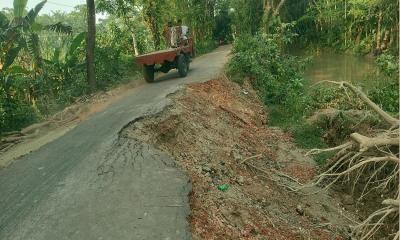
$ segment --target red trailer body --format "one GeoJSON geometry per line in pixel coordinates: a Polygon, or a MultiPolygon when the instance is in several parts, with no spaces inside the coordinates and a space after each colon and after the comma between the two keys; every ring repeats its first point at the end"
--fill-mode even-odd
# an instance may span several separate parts
{"type": "Polygon", "coordinates": [[[192,39],[188,39],[188,44],[179,46],[179,47],[162,50],[157,51],[137,56],[136,59],[137,63],[143,66],[143,72],[145,80],[149,82],[154,82],[154,72],[160,71],[165,73],[174,68],[177,68],[179,73],[181,77],[185,77],[189,69],[190,59],[194,57],[194,47],[192,39]],[[156,65],[162,65],[159,67],[156,65]]]}

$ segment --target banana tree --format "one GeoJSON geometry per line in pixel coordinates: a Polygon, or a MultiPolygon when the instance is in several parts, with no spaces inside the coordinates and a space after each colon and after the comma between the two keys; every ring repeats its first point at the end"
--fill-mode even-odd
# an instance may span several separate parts
{"type": "Polygon", "coordinates": [[[85,64],[84,62],[80,62],[78,56],[78,49],[83,43],[87,35],[87,32],[82,32],[77,35],[69,42],[62,47],[54,49],[51,59],[44,59],[45,65],[52,68],[57,75],[63,80],[71,80],[71,73],[75,70],[84,68],[85,64]]]}
{"type": "Polygon", "coordinates": [[[42,61],[40,51],[38,32],[44,30],[48,30],[61,33],[72,34],[72,28],[61,23],[58,23],[44,26],[34,21],[47,1],[46,0],[42,1],[25,14],[25,11],[27,0],[14,0],[14,5],[13,18],[9,19],[0,11],[0,73],[4,72],[7,68],[11,66],[22,49],[25,49],[31,56],[33,63],[34,70],[39,70],[42,65],[42,61]]]}
{"type": "Polygon", "coordinates": [[[10,96],[8,92],[10,88],[11,80],[20,74],[39,73],[42,71],[43,61],[41,55],[38,32],[45,30],[68,34],[72,34],[72,28],[59,22],[59,23],[48,25],[42,25],[36,22],[35,20],[41,10],[46,3],[46,0],[42,1],[33,8],[27,12],[25,10],[27,4],[27,0],[14,0],[13,16],[10,20],[4,13],[0,12],[0,76],[1,86],[6,93],[7,96],[10,96]],[[18,66],[14,66],[15,59],[17,58],[22,50],[24,50],[29,54],[32,61],[32,69],[28,70],[18,66]]]}
{"type": "Polygon", "coordinates": [[[0,103],[0,107],[6,116],[13,118],[13,114],[15,102],[21,97],[25,98],[25,102],[30,103],[35,109],[35,101],[36,97],[32,88],[33,84],[25,81],[27,79],[36,79],[34,80],[45,79],[46,73],[43,69],[43,61],[41,55],[38,32],[45,30],[68,34],[72,34],[72,28],[61,23],[46,25],[39,24],[35,20],[46,1],[42,1],[26,13],[25,8],[28,0],[14,0],[13,16],[8,17],[0,11],[0,96],[6,97],[0,103]],[[24,86],[25,97],[21,96],[19,97],[15,95],[15,91],[16,83],[21,83],[22,78],[28,85],[24,86]],[[31,63],[31,67],[22,67],[24,63],[31,63]],[[20,56],[23,60],[16,64],[16,59],[20,56]]]}

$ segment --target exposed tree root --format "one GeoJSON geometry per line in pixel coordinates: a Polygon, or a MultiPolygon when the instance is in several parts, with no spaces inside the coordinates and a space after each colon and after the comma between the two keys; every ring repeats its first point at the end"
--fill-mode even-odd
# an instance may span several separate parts
{"type": "Polygon", "coordinates": [[[373,191],[380,193],[385,191],[385,196],[389,197],[382,202],[382,207],[371,214],[361,223],[354,227],[353,231],[354,235],[357,239],[369,239],[376,235],[380,228],[385,227],[384,234],[399,239],[399,230],[398,226],[400,201],[399,194],[399,167],[400,163],[399,154],[399,120],[391,116],[374,103],[359,89],[347,82],[335,82],[327,81],[349,89],[359,97],[381,117],[386,122],[390,125],[389,129],[377,135],[369,137],[356,133],[350,134],[350,141],[339,146],[327,149],[313,149],[306,154],[310,155],[317,154],[324,152],[338,151],[334,157],[328,162],[326,170],[318,176],[314,184],[324,184],[328,187],[339,181],[351,183],[354,191],[356,185],[362,187],[362,192],[358,199],[360,200],[373,191]]]}
{"type": "Polygon", "coordinates": [[[354,133],[350,135],[351,138],[359,144],[360,150],[361,151],[365,151],[372,147],[378,147],[388,145],[399,145],[399,138],[389,137],[386,135],[383,136],[370,138],[362,135],[358,133],[354,133]]]}
{"type": "Polygon", "coordinates": [[[376,104],[368,98],[366,94],[359,89],[353,85],[347,82],[324,81],[323,81],[319,83],[326,82],[336,84],[343,88],[347,88],[349,89],[355,94],[377,113],[384,121],[391,125],[391,128],[398,128],[400,124],[400,120],[393,117],[384,111],[376,104]]]}
{"type": "Polygon", "coordinates": [[[330,152],[338,150],[344,149],[352,145],[352,142],[349,142],[345,143],[341,145],[331,148],[325,149],[311,149],[310,151],[306,153],[306,156],[319,154],[325,152],[330,152]]]}

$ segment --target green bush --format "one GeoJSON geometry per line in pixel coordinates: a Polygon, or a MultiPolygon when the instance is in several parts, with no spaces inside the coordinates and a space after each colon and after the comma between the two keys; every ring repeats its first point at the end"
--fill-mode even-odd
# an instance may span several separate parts
{"type": "Polygon", "coordinates": [[[372,101],[379,105],[383,110],[393,113],[398,113],[399,111],[399,83],[397,80],[393,79],[388,81],[380,82],[376,88],[369,92],[372,101]]]}
{"type": "Polygon", "coordinates": [[[376,62],[381,72],[382,71],[386,76],[397,78],[399,73],[399,64],[398,57],[388,54],[383,54],[378,57],[377,56],[376,62]]]}
{"type": "Polygon", "coordinates": [[[210,40],[197,41],[195,47],[196,54],[199,55],[205,54],[210,52],[216,48],[218,47],[218,45],[216,41],[210,39],[210,40]]]}
{"type": "MultiPolygon", "coordinates": [[[[283,53],[276,40],[263,36],[247,36],[237,39],[234,44],[233,55],[228,66],[228,73],[234,81],[242,83],[245,78],[249,78],[254,88],[258,91],[268,108],[269,120],[269,124],[273,126],[277,126],[291,133],[295,141],[299,146],[304,148],[325,147],[322,138],[322,129],[304,123],[304,116],[312,110],[312,106],[311,102],[314,100],[306,91],[302,75],[305,63],[305,61],[293,56],[283,53]]],[[[326,156],[319,156],[318,161],[322,161],[326,156]]]]}
{"type": "Polygon", "coordinates": [[[105,89],[110,86],[120,81],[122,77],[121,67],[120,54],[120,50],[109,47],[105,47],[101,48],[96,46],[95,64],[96,68],[96,77],[98,88],[105,89]]]}
{"type": "Polygon", "coordinates": [[[6,132],[11,131],[22,128],[37,121],[39,118],[38,114],[32,106],[28,104],[10,99],[6,100],[7,99],[0,99],[0,134],[6,132]]]}
{"type": "Polygon", "coordinates": [[[283,53],[275,40],[262,35],[251,36],[247,35],[236,39],[232,52],[233,56],[228,66],[228,73],[234,80],[241,81],[246,77],[250,78],[252,84],[260,93],[265,103],[280,104],[293,103],[292,99],[298,98],[304,91],[304,81],[302,74],[304,67],[304,61],[301,61],[299,58],[283,53]]]}
{"type": "Polygon", "coordinates": [[[399,113],[399,83],[398,79],[399,73],[399,63],[396,56],[391,55],[387,54],[381,54],[376,60],[380,72],[385,76],[376,80],[377,85],[369,93],[371,100],[379,105],[386,111],[394,113],[399,113]]]}
{"type": "MultiPolygon", "coordinates": [[[[268,108],[268,114],[269,124],[273,126],[277,126],[286,131],[290,133],[293,137],[295,143],[300,147],[305,149],[320,148],[326,148],[327,144],[323,141],[322,137],[325,130],[323,128],[305,123],[303,116],[300,112],[292,111],[292,110],[281,105],[269,105],[268,108]]],[[[317,163],[322,164],[330,157],[330,153],[326,154],[325,153],[314,156],[314,159],[317,163]]]]}
{"type": "Polygon", "coordinates": [[[314,86],[307,90],[307,94],[309,98],[308,104],[309,112],[311,113],[316,110],[321,109],[326,109],[331,108],[343,110],[357,109],[360,110],[366,107],[362,100],[357,97],[353,95],[351,91],[345,91],[342,89],[338,89],[338,86],[327,83],[326,84],[322,84],[314,86]]]}

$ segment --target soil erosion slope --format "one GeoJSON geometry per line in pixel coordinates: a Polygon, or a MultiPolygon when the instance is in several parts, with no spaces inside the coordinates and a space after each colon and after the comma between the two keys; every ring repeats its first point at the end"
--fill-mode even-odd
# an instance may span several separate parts
{"type": "Polygon", "coordinates": [[[330,193],[314,187],[294,192],[293,189],[312,179],[317,171],[312,159],[304,157],[305,153],[292,144],[291,137],[276,128],[269,128],[265,110],[257,95],[247,84],[241,87],[223,77],[203,83],[190,85],[171,97],[174,103],[160,114],[137,121],[126,127],[121,134],[127,138],[139,140],[155,146],[173,156],[178,165],[188,174],[192,182],[192,191],[190,196],[191,212],[190,226],[194,239],[347,239],[350,214],[345,212],[345,207],[334,193],[330,193]],[[321,191],[317,194],[310,194],[310,193],[321,191]]]}

